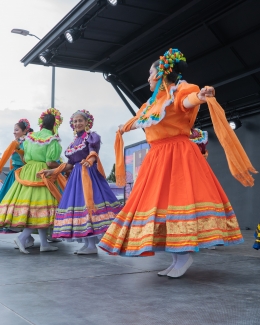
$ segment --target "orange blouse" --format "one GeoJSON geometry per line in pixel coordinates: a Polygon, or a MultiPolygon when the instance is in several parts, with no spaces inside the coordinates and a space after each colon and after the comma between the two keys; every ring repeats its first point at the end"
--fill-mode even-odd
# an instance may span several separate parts
{"type": "MultiPolygon", "coordinates": [[[[174,92],[171,84],[168,89],[159,91],[155,101],[152,105],[145,104],[141,107],[136,116],[131,119],[123,126],[122,131],[127,132],[131,130],[131,126],[136,122],[137,127],[145,127],[147,142],[150,142],[180,135],[190,135],[190,131],[195,121],[199,107],[199,105],[187,110],[183,105],[183,101],[187,96],[195,104],[201,101],[194,95],[200,91],[198,86],[183,82],[178,85],[174,92]]],[[[257,173],[250,161],[239,140],[226,119],[225,112],[221,106],[217,102],[215,97],[205,97],[207,102],[214,130],[225,152],[230,171],[233,176],[245,186],[254,186],[254,180],[251,173],[257,173]]],[[[125,169],[123,151],[124,144],[121,133],[119,130],[116,135],[115,145],[116,161],[116,173],[117,185],[121,186],[125,186],[125,169]]]]}
{"type": "MultiPolygon", "coordinates": [[[[199,109],[199,105],[194,107],[190,109],[186,109],[183,105],[183,101],[187,96],[193,92],[199,93],[200,89],[197,85],[189,84],[185,82],[182,82],[174,93],[174,102],[165,108],[165,115],[163,119],[159,122],[150,126],[145,128],[147,142],[150,142],[162,139],[179,135],[185,135],[189,136],[191,128],[194,123],[199,109]]],[[[156,98],[156,106],[161,107],[168,99],[166,90],[160,90],[156,98]]],[[[138,120],[141,114],[147,106],[147,102],[141,106],[141,107],[134,118],[129,121],[134,121],[138,120]]],[[[170,85],[169,88],[170,89],[173,85],[170,85]]]]}

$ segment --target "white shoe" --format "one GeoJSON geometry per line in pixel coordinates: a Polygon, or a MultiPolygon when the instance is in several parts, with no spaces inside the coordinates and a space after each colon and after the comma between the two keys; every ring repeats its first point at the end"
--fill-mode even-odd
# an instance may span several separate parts
{"type": "MultiPolygon", "coordinates": [[[[30,240],[25,243],[25,248],[29,248],[34,246],[34,241],[33,237],[31,238],[30,239],[30,240]]],[[[15,249],[18,249],[19,248],[16,243],[15,249]]]]}
{"type": "Polygon", "coordinates": [[[22,244],[18,236],[14,241],[17,246],[18,247],[20,252],[25,254],[29,254],[29,253],[22,244]]]}
{"type": "Polygon", "coordinates": [[[58,247],[52,246],[42,247],[41,245],[40,250],[40,252],[46,252],[57,251],[58,249],[58,247]]]}
{"type": "Polygon", "coordinates": [[[193,259],[191,255],[190,255],[187,261],[186,262],[181,268],[177,269],[173,268],[167,275],[168,277],[173,278],[178,278],[182,276],[186,272],[193,262],[193,259]]]}
{"type": "Polygon", "coordinates": [[[87,248],[81,249],[77,251],[77,255],[84,255],[97,254],[98,252],[97,248],[96,247],[94,248],[87,248]]]}
{"type": "Polygon", "coordinates": [[[159,276],[166,276],[174,267],[174,265],[169,266],[167,269],[166,269],[157,273],[159,276]]]}

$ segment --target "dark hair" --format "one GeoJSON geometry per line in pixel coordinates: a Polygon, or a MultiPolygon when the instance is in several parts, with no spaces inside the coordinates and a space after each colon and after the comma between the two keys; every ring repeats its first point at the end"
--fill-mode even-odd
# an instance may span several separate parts
{"type": "Polygon", "coordinates": [[[54,126],[55,122],[55,116],[51,114],[48,114],[43,117],[43,122],[42,127],[49,130],[52,130],[54,126]]]}
{"type": "MultiPolygon", "coordinates": [[[[15,124],[23,131],[25,131],[26,130],[26,126],[24,122],[22,121],[15,124]]],[[[33,129],[31,128],[28,129],[30,130],[27,130],[27,133],[32,132],[33,132],[33,129]]]]}
{"type": "MultiPolygon", "coordinates": [[[[182,73],[187,67],[188,66],[186,62],[181,60],[177,64],[176,62],[172,72],[166,76],[167,81],[171,83],[176,83],[177,78],[179,73],[183,74],[182,73]]],[[[152,65],[153,66],[156,68],[159,66],[160,60],[156,60],[152,65]]]]}

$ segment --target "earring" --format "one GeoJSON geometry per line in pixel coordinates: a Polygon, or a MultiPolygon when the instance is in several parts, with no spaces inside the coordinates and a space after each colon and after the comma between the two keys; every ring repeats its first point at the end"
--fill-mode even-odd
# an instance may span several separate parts
{"type": "Polygon", "coordinates": [[[161,86],[160,84],[159,89],[160,91],[165,90],[165,87],[163,83],[161,83],[161,86]]]}
{"type": "Polygon", "coordinates": [[[87,125],[85,128],[86,133],[87,132],[89,131],[89,127],[87,125]]]}

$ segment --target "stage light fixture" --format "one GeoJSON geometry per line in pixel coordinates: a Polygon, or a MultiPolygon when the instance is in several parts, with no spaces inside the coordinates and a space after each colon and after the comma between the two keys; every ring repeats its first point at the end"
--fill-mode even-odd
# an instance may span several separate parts
{"type": "Polygon", "coordinates": [[[103,75],[104,79],[108,82],[115,81],[116,79],[116,75],[109,73],[104,72],[103,75]]]}
{"type": "Polygon", "coordinates": [[[235,119],[230,119],[229,122],[230,127],[234,130],[235,130],[242,126],[242,123],[239,118],[233,118],[235,119]]]}
{"type": "Polygon", "coordinates": [[[116,0],[107,0],[108,3],[113,6],[116,6],[118,1],[116,0]]]}
{"type": "Polygon", "coordinates": [[[65,31],[64,35],[66,39],[69,43],[73,43],[74,42],[81,37],[82,31],[78,28],[72,28],[74,29],[70,29],[66,31],[65,31]]]}
{"type": "Polygon", "coordinates": [[[40,56],[38,56],[41,61],[45,64],[46,64],[50,61],[53,56],[52,52],[48,49],[43,52],[38,55],[40,56]]]}

